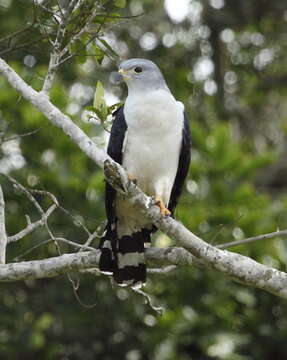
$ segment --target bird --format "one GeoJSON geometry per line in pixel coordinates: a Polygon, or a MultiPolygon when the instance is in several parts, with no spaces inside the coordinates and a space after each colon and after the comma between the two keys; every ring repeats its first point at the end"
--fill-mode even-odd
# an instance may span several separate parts
{"type": "MultiPolygon", "coordinates": [[[[123,105],[115,111],[107,151],[109,156],[127,171],[129,179],[135,182],[146,195],[153,197],[161,216],[174,216],[174,211],[183,188],[184,182],[188,174],[191,154],[191,138],[188,120],[185,113],[183,104],[174,98],[158,66],[150,60],[138,58],[132,58],[121,62],[118,68],[117,80],[121,79],[128,87],[128,95],[123,105]]],[[[112,274],[115,281],[122,286],[142,287],[146,281],[145,249],[150,246],[151,236],[157,229],[150,221],[144,218],[139,211],[112,188],[107,181],[105,187],[105,201],[107,224],[99,245],[101,251],[99,265],[100,270],[104,273],[112,274]]]]}

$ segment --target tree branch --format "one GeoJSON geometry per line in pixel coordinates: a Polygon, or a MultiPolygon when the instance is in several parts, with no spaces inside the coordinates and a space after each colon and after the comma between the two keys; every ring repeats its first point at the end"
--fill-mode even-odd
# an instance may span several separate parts
{"type": "Polygon", "coordinates": [[[0,264],[5,264],[6,254],[7,236],[5,226],[5,205],[4,198],[1,185],[0,186],[0,264]]]}
{"type": "Polygon", "coordinates": [[[4,60],[0,58],[0,72],[5,77],[12,87],[18,91],[21,95],[37,109],[55,126],[63,130],[64,133],[71,138],[74,143],[89,157],[101,167],[102,167],[105,159],[109,158],[107,154],[96,146],[93,142],[79,127],[75,125],[69,117],[65,115],[49,101],[48,97],[43,93],[37,92],[24,81],[22,79],[4,60]]]}
{"type": "Polygon", "coordinates": [[[33,231],[40,226],[44,226],[47,222],[47,220],[48,218],[57,207],[57,205],[53,204],[48,209],[42,216],[40,219],[34,222],[32,222],[28,221],[27,226],[16,234],[8,237],[8,243],[15,242],[21,239],[33,231]]]}
{"type": "Polygon", "coordinates": [[[66,254],[56,257],[49,258],[44,260],[39,260],[23,262],[12,263],[4,265],[0,265],[0,281],[5,282],[9,282],[22,280],[46,278],[54,277],[71,271],[76,271],[93,267],[98,263],[99,257],[99,250],[94,250],[96,251],[82,252],[75,254],[66,254]]]}
{"type": "MultiPolygon", "coordinates": [[[[162,231],[174,239],[207,267],[217,270],[245,284],[260,288],[284,298],[287,299],[287,274],[261,264],[245,256],[224,250],[221,250],[208,244],[188,230],[181,224],[169,217],[162,217],[160,216],[158,207],[154,206],[154,202],[152,198],[147,197],[138,187],[129,180],[127,174],[121,166],[110,159],[105,152],[101,150],[65,115],[60,112],[60,110],[50,103],[48,98],[43,94],[38,93],[30,87],[10,68],[6,62],[0,59],[0,72],[17,91],[27,100],[46,116],[52,124],[62,129],[80,148],[83,152],[97,163],[101,168],[105,162],[104,168],[107,181],[120,193],[129,201],[137,207],[141,214],[149,219],[162,231]]],[[[27,271],[26,276],[32,276],[30,272],[23,265],[23,270],[21,273],[21,266],[17,264],[10,264],[11,268],[5,278],[9,278],[8,274],[12,275],[12,279],[22,276],[23,272],[27,271]],[[18,272],[13,270],[18,268],[18,272]]],[[[48,263],[47,274],[57,274],[60,270],[55,258],[55,268],[52,260],[41,260],[48,263]]],[[[64,271],[76,267],[77,261],[74,263],[70,260],[64,271]]],[[[43,276],[43,266],[40,270],[38,277],[43,276]]],[[[190,255],[188,259],[194,261],[194,257],[190,255]]],[[[93,252],[85,255],[87,256],[93,256],[93,252]]],[[[33,262],[29,267],[33,270],[32,264],[37,264],[33,262]]],[[[146,252],[148,257],[151,249],[146,252]]],[[[0,270],[8,269],[2,266],[0,270]]],[[[80,260],[87,264],[83,258],[80,260]]],[[[155,252],[160,249],[152,249],[155,252]]]]}
{"type": "Polygon", "coordinates": [[[59,56],[57,51],[58,47],[55,47],[54,51],[51,53],[50,58],[47,74],[44,80],[43,87],[42,86],[42,91],[47,97],[49,94],[49,92],[52,86],[55,76],[58,65],[59,56]]]}
{"type": "Polygon", "coordinates": [[[159,229],[172,238],[192,254],[203,262],[205,266],[219,271],[245,284],[260,288],[287,299],[287,273],[279,271],[261,264],[245,256],[228,251],[219,249],[208,244],[170,217],[161,217],[157,207],[153,205],[151,198],[147,197],[133,182],[128,179],[127,175],[119,165],[106,159],[104,170],[106,178],[117,191],[121,193],[132,203],[139,208],[143,216],[151,220],[159,229]]]}
{"type": "Polygon", "coordinates": [[[50,40],[53,48],[52,52],[50,55],[50,59],[47,74],[44,80],[43,86],[41,91],[48,96],[50,90],[52,86],[55,76],[59,64],[58,64],[62,56],[61,51],[62,43],[64,39],[66,31],[66,25],[73,10],[76,2],[77,1],[73,0],[66,8],[63,9],[62,10],[58,2],[59,11],[61,15],[61,19],[58,23],[58,28],[56,37],[54,41],[50,40]]]}
{"type": "Polygon", "coordinates": [[[261,240],[274,238],[275,237],[283,236],[287,236],[287,229],[283,230],[280,230],[273,232],[252,237],[246,238],[247,239],[238,240],[222,244],[215,246],[218,248],[224,249],[227,248],[244,244],[250,243],[261,240]]]}
{"type": "MultiPolygon", "coordinates": [[[[72,271],[78,271],[97,267],[99,262],[100,250],[92,250],[94,251],[89,251],[67,254],[42,260],[27,261],[0,265],[0,282],[9,282],[32,279],[48,278],[57,276],[72,271]]],[[[149,264],[160,266],[164,264],[169,265],[191,265],[193,262],[193,256],[183,249],[174,247],[162,249],[158,248],[148,248],[145,255],[149,264]]]]}

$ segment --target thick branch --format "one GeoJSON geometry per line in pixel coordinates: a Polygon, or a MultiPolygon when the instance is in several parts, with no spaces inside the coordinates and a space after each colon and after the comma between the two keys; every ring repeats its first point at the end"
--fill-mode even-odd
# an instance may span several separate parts
{"type": "Polygon", "coordinates": [[[5,282],[10,282],[20,280],[47,278],[54,277],[67,272],[85,269],[96,266],[98,262],[99,252],[96,250],[89,252],[80,252],[76,254],[65,254],[61,256],[41,260],[22,262],[12,263],[4,265],[0,265],[0,281],[5,282]]]}
{"type": "Polygon", "coordinates": [[[176,240],[182,246],[195,256],[203,261],[206,266],[217,270],[239,281],[265,290],[287,299],[287,274],[261,264],[247,257],[237,254],[216,248],[206,243],[188,230],[181,224],[170,218],[161,217],[158,208],[153,205],[153,200],[147,196],[129,180],[123,168],[110,159],[105,152],[99,149],[68,117],[63,114],[55,106],[51,104],[46,96],[35,91],[30,87],[10,68],[6,62],[0,59],[0,71],[17,91],[47,117],[52,124],[62,129],[81,149],[85,154],[95,161],[98,165],[102,167],[105,160],[105,172],[106,178],[117,191],[124,195],[127,200],[136,205],[141,213],[148,218],[160,229],[165,233],[176,240]]]}
{"type": "Polygon", "coordinates": [[[287,274],[267,266],[261,264],[245,256],[228,251],[219,249],[208,244],[170,217],[163,217],[159,215],[159,211],[152,203],[151,199],[144,194],[134,183],[130,181],[119,165],[113,162],[106,160],[104,169],[106,177],[117,191],[124,194],[125,198],[137,206],[143,215],[151,220],[159,229],[172,238],[176,240],[178,244],[182,246],[203,262],[206,266],[217,270],[245,284],[257,287],[265,290],[287,299],[287,274]]]}
{"type": "Polygon", "coordinates": [[[71,138],[74,143],[77,144],[84,153],[93,160],[102,168],[104,160],[108,158],[108,155],[102,150],[96,147],[96,146],[88,136],[78,127],[73,123],[69,117],[65,115],[56,107],[52,104],[44,93],[40,93],[36,91],[26,83],[16,73],[4,60],[0,58],[0,72],[5,77],[12,87],[16,89],[22,96],[36,108],[55,126],[63,130],[64,133],[71,138]]]}
{"type": "Polygon", "coordinates": [[[0,264],[5,264],[6,253],[7,237],[5,225],[5,207],[4,198],[1,185],[0,186],[0,264]]]}
{"type": "MultiPolygon", "coordinates": [[[[53,277],[72,271],[78,271],[97,267],[99,261],[100,251],[98,250],[92,250],[94,251],[81,252],[63,255],[42,260],[12,263],[4,265],[0,265],[0,282],[10,282],[22,280],[33,279],[48,278],[53,277]]],[[[169,248],[163,249],[155,248],[151,248],[146,250],[146,256],[148,263],[158,265],[167,264],[172,265],[183,264],[187,265],[192,264],[193,256],[183,249],[179,248],[169,248]]]]}

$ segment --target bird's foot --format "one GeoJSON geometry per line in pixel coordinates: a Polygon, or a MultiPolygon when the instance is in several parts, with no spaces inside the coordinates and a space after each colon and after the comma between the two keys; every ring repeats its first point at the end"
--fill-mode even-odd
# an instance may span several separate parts
{"type": "Polygon", "coordinates": [[[156,197],[155,200],[155,205],[159,207],[160,211],[160,214],[163,216],[167,216],[171,215],[171,213],[165,206],[163,202],[160,197],[156,197]]]}
{"type": "Polygon", "coordinates": [[[128,174],[128,179],[136,185],[137,185],[137,181],[136,177],[135,177],[132,175],[128,174]]]}

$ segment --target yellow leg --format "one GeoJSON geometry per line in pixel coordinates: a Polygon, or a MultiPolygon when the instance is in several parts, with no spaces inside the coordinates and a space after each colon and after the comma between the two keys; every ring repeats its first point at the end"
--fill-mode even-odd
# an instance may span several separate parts
{"type": "Polygon", "coordinates": [[[163,216],[167,216],[171,215],[171,213],[165,206],[161,198],[160,197],[156,197],[155,200],[155,204],[159,207],[160,211],[160,214],[163,216]]]}
{"type": "Polygon", "coordinates": [[[136,185],[137,183],[137,181],[136,177],[135,177],[132,175],[128,174],[128,179],[136,185]]]}

